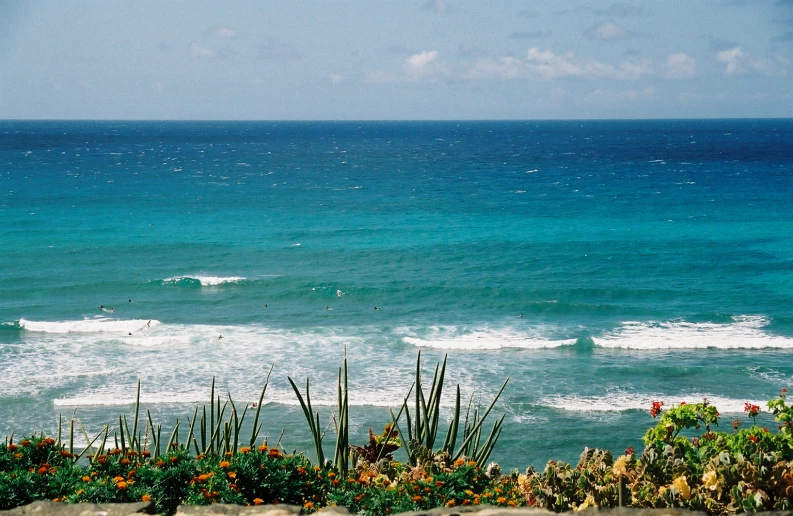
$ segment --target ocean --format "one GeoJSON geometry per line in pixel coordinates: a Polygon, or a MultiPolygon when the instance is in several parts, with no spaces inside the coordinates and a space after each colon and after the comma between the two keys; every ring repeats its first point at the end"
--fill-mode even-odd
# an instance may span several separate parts
{"type": "MultiPolygon", "coordinates": [[[[0,121],[0,434],[56,433],[58,416],[79,419],[90,434],[132,412],[137,380],[142,382],[142,406],[167,428],[208,400],[211,382],[239,403],[255,401],[272,365],[273,371],[262,414],[268,440],[313,456],[308,429],[286,377],[301,385],[310,377],[313,400],[328,423],[336,396],[336,378],[346,350],[349,363],[351,443],[363,444],[370,428],[380,432],[411,387],[419,351],[428,384],[434,365],[448,354],[444,417],[449,417],[455,383],[460,383],[464,399],[485,407],[507,377],[511,378],[490,419],[505,414],[503,434],[491,458],[506,468],[542,467],[550,459],[575,462],[585,446],[607,448],[619,455],[629,445],[641,450],[652,400],[670,404],[707,398],[721,410],[721,429],[729,430],[732,418],[751,423],[742,413],[745,401],[763,405],[793,380],[793,119],[741,120],[409,122],[206,122],[0,121]]],[[[757,422],[774,426],[767,413],[757,422]]]]}

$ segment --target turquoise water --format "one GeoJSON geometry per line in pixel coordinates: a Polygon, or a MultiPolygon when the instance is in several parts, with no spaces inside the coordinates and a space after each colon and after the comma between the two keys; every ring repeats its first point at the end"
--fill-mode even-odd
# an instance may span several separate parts
{"type": "Polygon", "coordinates": [[[486,404],[507,376],[511,379],[496,412],[506,414],[504,435],[493,457],[507,467],[541,466],[549,459],[574,460],[585,445],[611,448],[640,447],[640,437],[653,422],[647,411],[653,399],[671,403],[708,397],[728,420],[742,417],[744,401],[763,402],[793,382],[793,120],[690,120],[682,121],[492,122],[0,122],[0,434],[54,431],[58,414],[75,415],[92,431],[130,409],[138,377],[143,381],[143,402],[162,423],[183,418],[208,397],[212,377],[236,399],[254,401],[270,366],[275,363],[264,431],[290,448],[311,449],[287,376],[312,379],[313,396],[329,405],[335,400],[335,380],[346,346],[350,364],[353,440],[363,441],[370,425],[379,429],[410,388],[419,349],[429,369],[448,352],[450,384],[460,382],[464,394],[486,404]]]}

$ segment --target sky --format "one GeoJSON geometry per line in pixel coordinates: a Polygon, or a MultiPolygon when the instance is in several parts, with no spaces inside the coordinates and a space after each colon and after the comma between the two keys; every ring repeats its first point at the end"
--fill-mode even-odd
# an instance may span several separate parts
{"type": "Polygon", "coordinates": [[[418,0],[148,1],[0,0],[0,119],[325,120],[724,118],[793,117],[793,0],[541,1],[418,0]]]}

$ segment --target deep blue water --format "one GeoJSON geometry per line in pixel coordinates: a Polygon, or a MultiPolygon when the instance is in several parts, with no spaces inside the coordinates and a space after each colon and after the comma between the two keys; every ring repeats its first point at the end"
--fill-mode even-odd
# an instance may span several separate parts
{"type": "Polygon", "coordinates": [[[212,376],[238,400],[254,400],[271,363],[275,366],[266,426],[274,437],[286,426],[285,444],[307,450],[310,445],[286,377],[311,378],[317,397],[330,402],[335,398],[335,376],[346,346],[349,357],[354,435],[362,442],[369,426],[381,427],[409,389],[418,349],[429,367],[449,353],[450,379],[485,404],[507,375],[512,379],[497,410],[507,414],[504,434],[494,457],[507,467],[542,466],[547,459],[575,460],[583,446],[640,447],[640,436],[653,421],[646,412],[652,399],[672,403],[708,396],[728,419],[741,416],[744,401],[766,401],[793,382],[793,120],[681,120],[667,121],[419,122],[0,122],[0,434],[54,431],[57,414],[76,415],[95,431],[131,406],[137,377],[143,380],[143,403],[165,422],[184,416],[207,397],[212,376]]]}

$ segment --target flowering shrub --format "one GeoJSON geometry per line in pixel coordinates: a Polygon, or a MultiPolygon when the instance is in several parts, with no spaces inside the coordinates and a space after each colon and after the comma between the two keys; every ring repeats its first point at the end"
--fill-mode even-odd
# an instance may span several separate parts
{"type": "Polygon", "coordinates": [[[304,455],[287,454],[263,444],[191,455],[183,444],[168,445],[164,453],[129,448],[102,450],[79,460],[51,438],[36,437],[0,444],[0,508],[6,509],[44,499],[66,502],[118,502],[151,501],[159,513],[173,514],[179,504],[231,503],[245,505],[284,503],[302,506],[303,513],[312,513],[327,505],[342,505],[357,513],[373,515],[485,504],[500,506],[535,506],[559,512],[597,507],[675,507],[699,510],[714,514],[768,510],[793,511],[793,407],[786,404],[786,391],[767,403],[779,426],[771,429],[755,425],[761,407],[747,402],[745,412],[753,424],[745,429],[734,423],[730,432],[712,430],[718,423],[719,411],[708,402],[673,405],[664,410],[662,402],[654,401],[649,410],[658,423],[644,435],[645,449],[639,454],[631,448],[615,459],[609,451],[586,448],[575,466],[550,460],[542,472],[530,468],[523,474],[503,472],[495,462],[484,468],[479,461],[463,456],[456,458],[447,451],[435,452],[413,441],[411,463],[398,462],[391,454],[403,444],[389,424],[379,437],[370,432],[368,444],[351,447],[354,465],[345,474],[328,463],[314,466],[304,455]]]}

